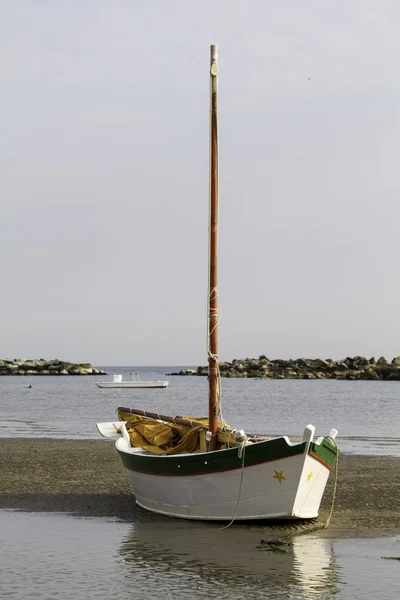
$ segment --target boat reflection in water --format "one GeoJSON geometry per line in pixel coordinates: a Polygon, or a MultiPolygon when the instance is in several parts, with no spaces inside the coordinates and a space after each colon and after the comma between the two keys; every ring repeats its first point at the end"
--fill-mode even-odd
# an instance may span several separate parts
{"type": "Polygon", "coordinates": [[[125,571],[128,585],[142,587],[145,578],[147,594],[159,592],[161,586],[169,591],[171,598],[227,598],[231,599],[249,597],[264,598],[331,598],[338,593],[338,583],[336,562],[330,541],[310,535],[304,535],[291,538],[287,546],[276,546],[274,550],[257,548],[263,536],[261,527],[250,527],[235,525],[227,529],[220,529],[214,525],[156,522],[135,524],[130,534],[122,543],[120,551],[125,564],[130,566],[125,571]]]}

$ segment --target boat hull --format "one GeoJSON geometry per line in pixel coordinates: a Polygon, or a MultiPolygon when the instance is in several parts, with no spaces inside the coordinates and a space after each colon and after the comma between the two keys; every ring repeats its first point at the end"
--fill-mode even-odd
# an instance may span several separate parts
{"type": "Polygon", "coordinates": [[[316,444],[299,443],[292,444],[285,437],[246,446],[244,463],[242,458],[238,458],[238,448],[191,455],[158,456],[145,453],[140,449],[129,448],[126,439],[117,440],[116,446],[127,472],[138,505],[150,511],[179,518],[200,520],[243,520],[286,519],[311,519],[317,517],[321,501],[335,458],[335,446],[315,448],[316,444]]]}
{"type": "Polygon", "coordinates": [[[141,381],[137,382],[135,381],[119,382],[115,382],[112,381],[108,382],[96,382],[96,385],[101,388],[166,388],[168,385],[168,381],[153,381],[149,382],[141,381]]]}

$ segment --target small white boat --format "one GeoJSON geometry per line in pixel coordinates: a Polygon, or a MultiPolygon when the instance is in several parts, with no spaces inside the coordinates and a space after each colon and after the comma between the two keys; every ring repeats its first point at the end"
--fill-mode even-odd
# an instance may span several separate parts
{"type": "Polygon", "coordinates": [[[138,374],[133,375],[131,372],[131,378],[128,380],[123,380],[121,374],[113,374],[113,381],[104,381],[96,382],[96,385],[101,388],[167,388],[169,381],[141,381],[138,374]]]}

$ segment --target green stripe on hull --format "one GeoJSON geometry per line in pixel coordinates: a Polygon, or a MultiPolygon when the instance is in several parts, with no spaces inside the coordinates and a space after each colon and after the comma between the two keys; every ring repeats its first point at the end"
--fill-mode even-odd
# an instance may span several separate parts
{"type": "Polygon", "coordinates": [[[310,455],[324,463],[331,469],[335,466],[337,454],[340,452],[336,445],[331,442],[328,438],[324,438],[320,445],[313,442],[311,443],[309,451],[310,455]]]}
{"type": "MultiPolygon", "coordinates": [[[[204,453],[197,453],[181,455],[154,455],[132,454],[119,451],[123,463],[126,468],[131,470],[158,475],[197,475],[242,468],[242,459],[238,455],[238,448],[231,449],[204,453]]],[[[304,453],[306,446],[306,441],[290,447],[284,438],[275,439],[259,442],[246,446],[244,466],[249,466],[280,459],[304,453]]]]}

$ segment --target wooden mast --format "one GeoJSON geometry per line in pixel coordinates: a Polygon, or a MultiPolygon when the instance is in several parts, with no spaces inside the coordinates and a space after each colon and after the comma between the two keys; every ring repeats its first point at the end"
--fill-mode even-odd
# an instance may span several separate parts
{"type": "Polygon", "coordinates": [[[218,130],[217,97],[218,87],[217,83],[218,67],[218,56],[217,45],[211,45],[210,52],[210,194],[209,239],[209,287],[208,310],[208,350],[209,372],[209,430],[211,434],[211,439],[209,445],[209,450],[215,450],[217,442],[219,399],[218,343],[218,279],[217,266],[218,244],[218,130]]]}

